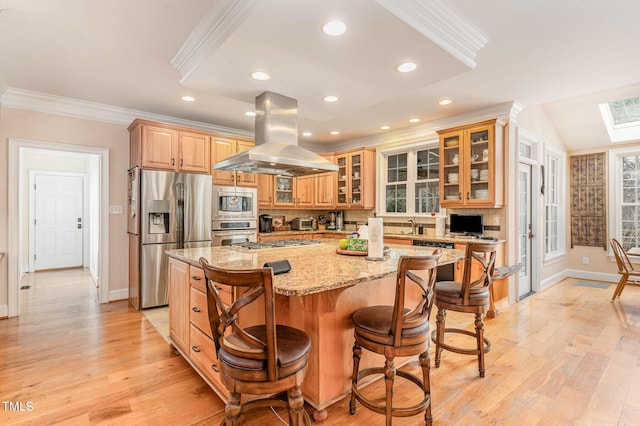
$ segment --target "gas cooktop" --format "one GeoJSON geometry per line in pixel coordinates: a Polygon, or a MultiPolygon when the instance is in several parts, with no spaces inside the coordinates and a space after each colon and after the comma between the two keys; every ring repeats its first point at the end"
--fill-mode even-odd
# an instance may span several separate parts
{"type": "Polygon", "coordinates": [[[259,242],[249,242],[233,244],[230,245],[231,248],[243,250],[256,250],[274,248],[281,248],[303,246],[307,246],[320,245],[324,243],[316,240],[298,239],[288,239],[286,240],[279,240],[259,242]]]}

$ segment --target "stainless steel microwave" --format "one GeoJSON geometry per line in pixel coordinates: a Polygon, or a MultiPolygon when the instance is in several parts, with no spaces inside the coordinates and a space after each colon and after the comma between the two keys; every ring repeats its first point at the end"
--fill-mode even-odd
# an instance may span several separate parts
{"type": "Polygon", "coordinates": [[[212,220],[221,219],[229,219],[248,218],[257,219],[257,188],[238,188],[214,185],[212,196],[212,220]]]}
{"type": "Polygon", "coordinates": [[[303,230],[307,231],[310,230],[314,230],[313,222],[313,218],[306,218],[296,217],[298,218],[293,218],[291,222],[291,229],[294,230],[303,230]]]}

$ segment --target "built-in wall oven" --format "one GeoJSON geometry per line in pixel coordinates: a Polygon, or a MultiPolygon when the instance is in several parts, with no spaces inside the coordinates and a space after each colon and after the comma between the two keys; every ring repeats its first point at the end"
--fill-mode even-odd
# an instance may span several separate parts
{"type": "Polygon", "coordinates": [[[257,241],[257,188],[241,188],[213,185],[212,198],[212,246],[224,246],[235,244],[257,241]]]}
{"type": "MultiPolygon", "coordinates": [[[[438,266],[436,280],[439,281],[454,281],[454,272],[455,264],[451,263],[451,264],[442,265],[438,266]]],[[[428,247],[441,248],[453,249],[455,244],[451,242],[431,240],[413,240],[413,245],[416,246],[428,247]]]]}

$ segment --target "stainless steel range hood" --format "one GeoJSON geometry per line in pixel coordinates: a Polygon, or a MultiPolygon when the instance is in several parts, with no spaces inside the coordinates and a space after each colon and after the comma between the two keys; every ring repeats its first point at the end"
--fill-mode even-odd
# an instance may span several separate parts
{"type": "Polygon", "coordinates": [[[265,92],[256,97],[255,107],[256,111],[255,126],[255,147],[234,155],[214,164],[213,170],[225,170],[288,176],[298,176],[309,175],[329,171],[337,171],[338,167],[319,155],[298,146],[297,109],[297,100],[272,92],[265,92]]]}

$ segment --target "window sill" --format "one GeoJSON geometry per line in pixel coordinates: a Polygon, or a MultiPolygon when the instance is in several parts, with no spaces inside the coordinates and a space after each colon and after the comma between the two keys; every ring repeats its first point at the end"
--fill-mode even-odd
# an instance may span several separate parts
{"type": "Polygon", "coordinates": [[[543,260],[543,266],[548,266],[565,260],[566,258],[566,253],[562,253],[554,254],[554,255],[547,257],[543,260]]]}

